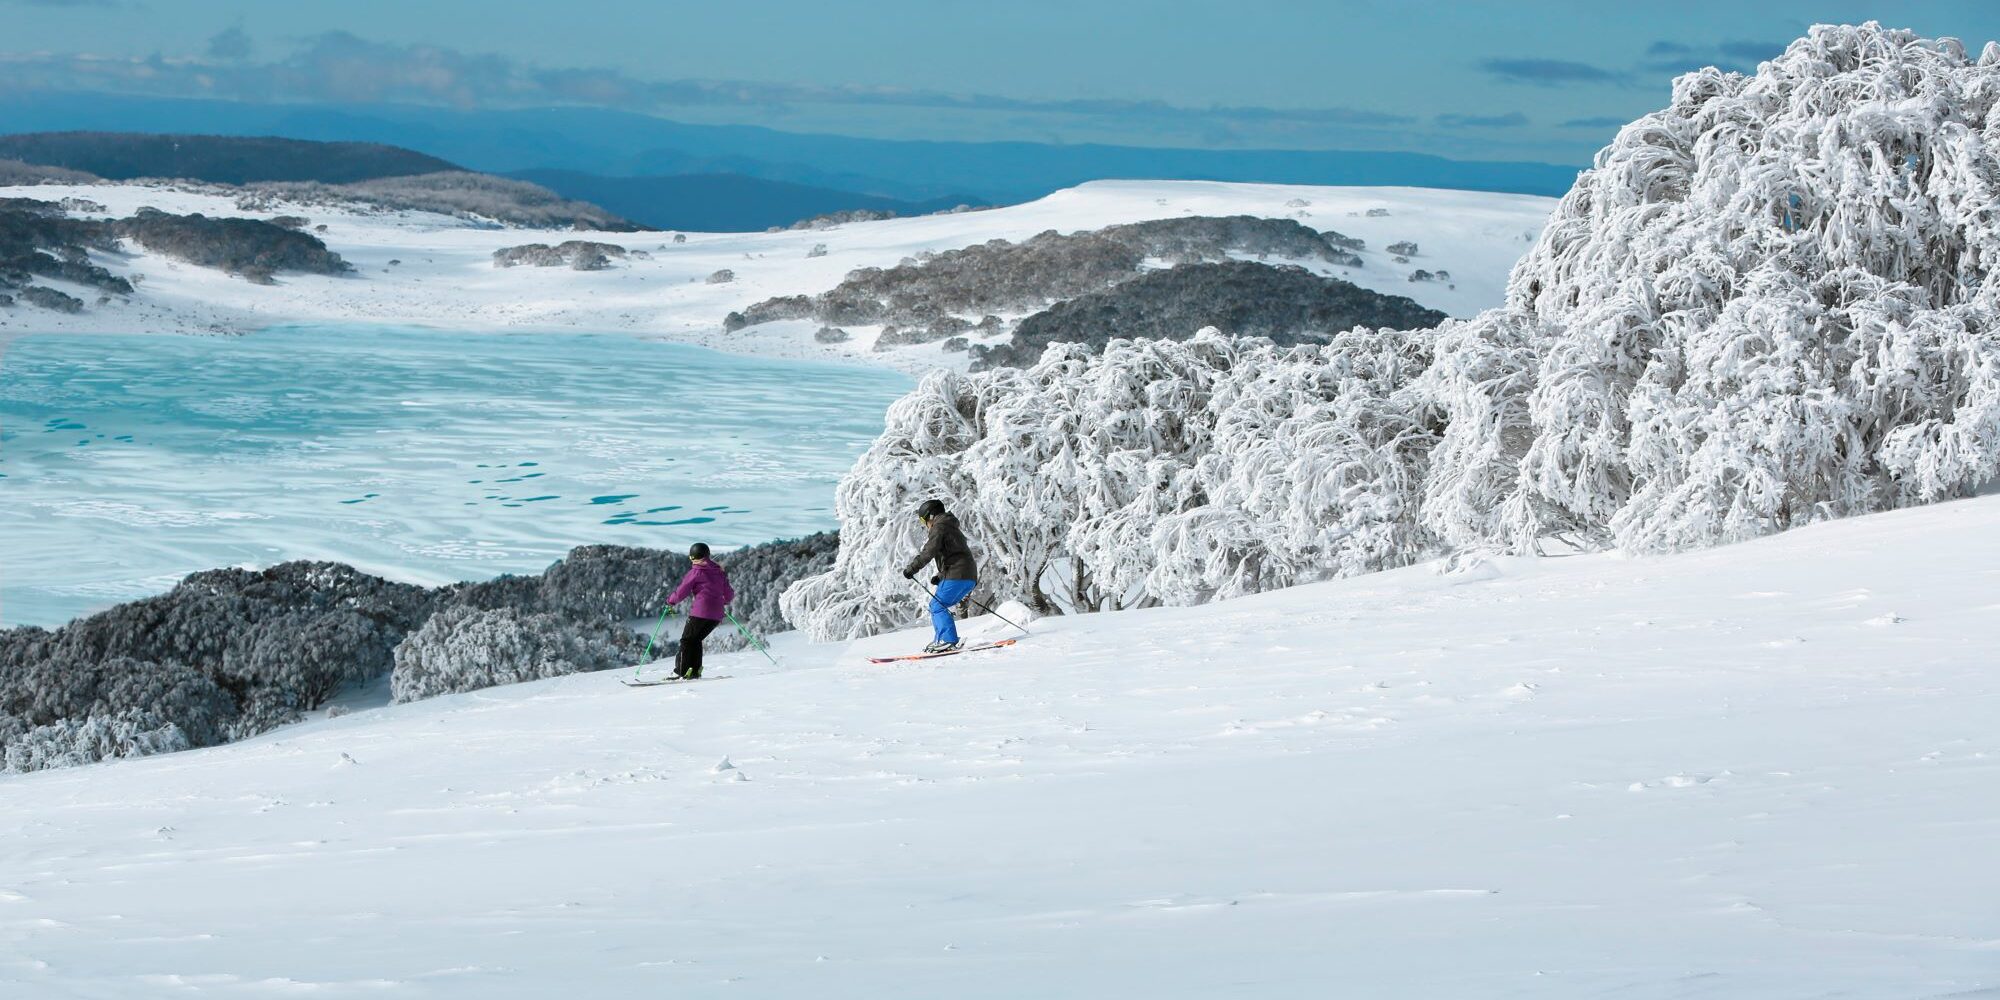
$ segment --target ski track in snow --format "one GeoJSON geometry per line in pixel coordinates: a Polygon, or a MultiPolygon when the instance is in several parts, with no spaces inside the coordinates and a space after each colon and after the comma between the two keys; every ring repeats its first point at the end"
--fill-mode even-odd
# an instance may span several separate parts
{"type": "MultiPolygon", "coordinates": [[[[920,645],[919,630],[836,647],[779,637],[780,669],[750,652],[712,657],[730,682],[629,690],[617,673],[572,676],[314,721],[224,748],[0,779],[0,996],[821,997],[1409,996],[1414,997],[1944,997],[1999,988],[2000,677],[1993,668],[2000,496],[1825,524],[1733,547],[1672,557],[1507,559],[1469,582],[1416,568],[1208,605],[1045,620],[1015,648],[883,667],[861,657],[920,645]]],[[[986,618],[966,623],[969,637],[1007,631],[986,618]]]]}
{"type": "Polygon", "coordinates": [[[1462,317],[1501,303],[1509,270],[1538,234],[1557,199],[1535,196],[1397,187],[1326,187],[1186,181],[1095,181],[1035,201],[986,211],[847,224],[833,229],[757,233],[689,234],[682,245],[665,232],[597,233],[480,227],[451,217],[419,212],[386,213],[282,203],[263,211],[238,211],[231,196],[141,184],[0,186],[0,197],[85,198],[108,208],[89,217],[126,217],[145,205],[172,212],[255,218],[297,215],[328,229],[316,235],[356,268],[347,276],[282,275],[269,287],[125,245],[125,253],[93,257],[119,276],[144,275],[133,298],[100,303],[97,290],[59,281],[37,280],[83,299],[87,309],[77,316],[24,307],[0,311],[0,349],[10,335],[69,332],[230,333],[283,324],[355,323],[488,331],[512,330],[625,332],[746,354],[872,362],[915,372],[969,365],[969,357],[927,343],[874,352],[875,327],[853,328],[853,341],[834,346],[814,342],[815,322],[779,322],[726,333],[720,327],[726,314],[773,296],[823,293],[859,266],[890,267],[907,257],[1001,238],[1020,241],[1051,228],[1067,233],[1144,220],[1195,215],[1284,217],[1365,240],[1364,267],[1348,269],[1311,261],[1309,268],[1462,317]],[[604,242],[648,253],[602,271],[492,266],[493,250],[530,243],[556,244],[576,238],[604,242]],[[1416,241],[1421,253],[1398,264],[1384,248],[1402,240],[1416,241]],[[1416,269],[1450,271],[1451,282],[1409,282],[1416,269]],[[705,279],[720,268],[734,271],[735,281],[711,285],[705,279]],[[821,257],[806,257],[817,243],[829,248],[821,257]]]}

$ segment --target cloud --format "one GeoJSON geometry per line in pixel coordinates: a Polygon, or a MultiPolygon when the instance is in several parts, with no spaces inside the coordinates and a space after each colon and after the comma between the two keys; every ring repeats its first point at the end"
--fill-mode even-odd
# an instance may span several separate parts
{"type": "Polygon", "coordinates": [[[1483,116],[1448,113],[1437,115],[1433,121],[1440,126],[1455,128],[1467,127],[1482,128],[1504,128],[1526,126],[1530,120],[1520,112],[1516,111],[1501,115],[1483,116]]]}
{"type": "Polygon", "coordinates": [[[222,61],[237,62],[248,59],[253,51],[253,41],[240,25],[230,27],[212,36],[207,42],[207,54],[209,58],[222,61]]]}
{"type": "Polygon", "coordinates": [[[1775,58],[1784,52],[1788,43],[1750,40],[1737,40],[1699,46],[1662,40],[1652,43],[1639,63],[1639,70],[1651,76],[1683,74],[1711,66],[1725,71],[1750,74],[1755,72],[1758,63],[1775,58]]]}
{"type": "Polygon", "coordinates": [[[1591,129],[1617,128],[1627,124],[1629,120],[1625,118],[1614,116],[1599,116],[1571,119],[1561,122],[1559,127],[1568,128],[1591,129]]]}
{"type": "Polygon", "coordinates": [[[694,109],[740,108],[768,117],[788,115],[808,106],[899,109],[930,115],[976,112],[1026,116],[1055,125],[1065,121],[1223,137],[1300,135],[1331,129],[1345,136],[1420,125],[1414,116],[1359,107],[1276,108],[1247,106],[1188,107],[1157,101],[1091,99],[1054,101],[900,88],[704,80],[642,80],[611,69],[537,67],[498,55],[467,53],[440,46],[385,44],[342,31],[313,36],[274,62],[250,62],[251,39],[237,27],[210,38],[205,55],[124,60],[72,54],[19,54],[0,57],[0,89],[103,90],[258,101],[393,102],[490,109],[580,105],[664,115],[694,109]]]}
{"type": "Polygon", "coordinates": [[[1752,63],[1770,60],[1781,54],[1787,49],[1788,42],[1728,41],[1720,44],[1717,49],[1723,56],[1752,63]]]}
{"type": "Polygon", "coordinates": [[[1546,86],[1556,86],[1572,84],[1609,83],[1622,82],[1621,74],[1583,63],[1563,60],[1543,59],[1489,59],[1480,62],[1480,68],[1487,73],[1509,82],[1546,86]]]}

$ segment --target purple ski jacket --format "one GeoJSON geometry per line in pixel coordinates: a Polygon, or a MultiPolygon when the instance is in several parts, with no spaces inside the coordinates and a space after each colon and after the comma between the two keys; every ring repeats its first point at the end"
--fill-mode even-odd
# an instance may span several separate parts
{"type": "Polygon", "coordinates": [[[726,617],[725,606],[734,598],[734,592],[722,567],[711,559],[693,565],[668,600],[667,604],[678,604],[692,596],[692,603],[687,613],[690,617],[720,621],[726,617]]]}

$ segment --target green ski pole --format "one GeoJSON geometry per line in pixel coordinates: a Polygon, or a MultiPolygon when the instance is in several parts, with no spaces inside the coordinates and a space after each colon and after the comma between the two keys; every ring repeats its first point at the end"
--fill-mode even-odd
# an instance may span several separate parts
{"type": "Polygon", "coordinates": [[[772,662],[774,666],[780,666],[774,656],[769,652],[767,644],[739,621],[735,617],[733,613],[725,609],[725,613],[736,628],[749,642],[756,649],[772,662]]]}
{"type": "Polygon", "coordinates": [[[672,608],[672,605],[665,605],[662,610],[657,624],[647,643],[641,664],[635,666],[635,678],[639,675],[641,667],[646,663],[652,662],[650,655],[658,635],[663,628],[665,620],[672,608]]]}

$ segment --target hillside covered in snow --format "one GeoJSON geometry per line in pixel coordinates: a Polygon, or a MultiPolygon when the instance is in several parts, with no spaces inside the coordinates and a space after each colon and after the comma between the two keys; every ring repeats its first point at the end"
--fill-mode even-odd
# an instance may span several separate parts
{"type": "Polygon", "coordinates": [[[2000,498],[1986,497],[1812,527],[1740,545],[1668,557],[1509,558],[1443,577],[1423,567],[1205,605],[1043,619],[1011,650],[886,668],[860,657],[921,642],[913,629],[846,646],[780,642],[781,668],[747,652],[711,657],[711,682],[628,689],[619,673],[584,674],[349,714],[215,749],[0,778],[0,992],[10,996],[744,996],[748,997],[1525,996],[1947,997],[2000,988],[1996,784],[2000,779],[2000,684],[1986,638],[2000,619],[2000,498]]]}

